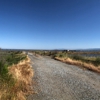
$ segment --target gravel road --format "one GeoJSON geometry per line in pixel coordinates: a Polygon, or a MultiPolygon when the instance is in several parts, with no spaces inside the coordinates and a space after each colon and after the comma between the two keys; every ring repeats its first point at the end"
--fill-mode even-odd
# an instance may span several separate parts
{"type": "Polygon", "coordinates": [[[28,98],[28,100],[100,100],[100,74],[95,73],[87,70],[84,70],[78,67],[73,65],[69,65],[61,62],[59,61],[54,60],[48,57],[37,57],[33,55],[29,55],[30,59],[31,57],[32,65],[35,73],[33,80],[34,82],[35,80],[36,84],[34,84],[34,89],[37,94],[30,95],[28,98]]]}

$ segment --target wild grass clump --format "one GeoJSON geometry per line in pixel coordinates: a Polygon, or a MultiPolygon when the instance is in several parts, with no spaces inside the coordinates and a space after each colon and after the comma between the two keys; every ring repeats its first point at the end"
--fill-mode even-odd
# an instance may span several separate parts
{"type": "Polygon", "coordinates": [[[100,57],[92,57],[94,58],[90,57],[92,58],[87,57],[83,57],[78,55],[74,55],[70,57],[68,57],[74,60],[78,60],[86,63],[90,63],[97,67],[98,66],[100,65],[100,57]]]}
{"type": "Polygon", "coordinates": [[[63,62],[68,64],[80,66],[80,67],[85,68],[89,70],[94,71],[100,73],[100,66],[97,67],[95,66],[91,63],[86,63],[79,60],[74,60],[70,58],[65,58],[55,57],[55,59],[63,62]]]}
{"type": "Polygon", "coordinates": [[[75,60],[84,60],[84,57],[77,55],[71,55],[73,56],[69,57],[75,60]]]}
{"type": "Polygon", "coordinates": [[[8,100],[12,100],[8,94],[9,93],[11,88],[14,86],[15,82],[15,81],[11,74],[7,73],[10,72],[8,70],[8,66],[6,65],[1,61],[0,62],[0,93],[1,91],[0,96],[0,100],[8,100]],[[6,94],[4,93],[7,92],[6,94]],[[8,98],[9,98],[10,99],[8,99],[8,98]]]}
{"type": "Polygon", "coordinates": [[[6,62],[8,66],[13,65],[11,64],[16,64],[20,61],[26,58],[26,55],[18,55],[17,56],[18,52],[17,53],[16,52],[9,54],[6,58],[6,62]]]}
{"type": "Polygon", "coordinates": [[[59,53],[61,52],[53,54],[50,56],[55,59],[55,57],[66,58],[69,56],[65,53],[59,53]]]}
{"type": "Polygon", "coordinates": [[[5,77],[8,73],[7,65],[5,65],[1,60],[0,62],[0,76],[4,79],[5,78],[4,75],[5,77]]]}
{"type": "Polygon", "coordinates": [[[96,57],[94,61],[92,61],[92,64],[96,65],[94,66],[99,66],[100,64],[100,57],[97,57],[97,59],[96,57]]]}
{"type": "MultiPolygon", "coordinates": [[[[26,64],[25,62],[28,60],[24,60],[26,61],[23,63],[27,65],[23,65],[25,67],[22,67],[22,65],[20,65],[19,68],[15,66],[17,64],[21,61],[27,58],[26,55],[22,55],[21,52],[5,52],[1,53],[0,51],[1,56],[0,54],[0,100],[25,100],[24,93],[25,93],[26,89],[26,85],[24,85],[25,83],[26,82],[22,81],[23,77],[22,79],[20,78],[21,79],[20,83],[18,79],[14,77],[14,74],[18,74],[17,73],[13,71],[14,73],[9,72],[12,71],[9,69],[14,68],[17,69],[15,68],[21,69],[22,74],[23,73],[25,72],[24,68],[25,68],[27,69],[26,71],[26,75],[30,75],[28,74],[30,73],[28,69],[27,68],[29,68],[29,64],[28,63],[26,64]],[[23,90],[24,92],[22,92],[23,90]],[[13,67],[12,66],[13,64],[13,67]],[[24,95],[21,95],[22,94],[24,95]]],[[[26,76],[25,77],[26,79],[26,76]]]]}
{"type": "Polygon", "coordinates": [[[13,92],[15,96],[14,97],[15,100],[26,100],[26,96],[32,93],[33,93],[33,91],[32,87],[31,87],[33,83],[32,84],[33,71],[30,65],[29,66],[29,61],[30,61],[28,57],[27,60],[25,60],[22,62],[16,65],[14,65],[11,67],[9,67],[9,71],[13,76],[15,80],[16,78],[16,82],[14,86],[13,87],[12,93],[13,92]]]}

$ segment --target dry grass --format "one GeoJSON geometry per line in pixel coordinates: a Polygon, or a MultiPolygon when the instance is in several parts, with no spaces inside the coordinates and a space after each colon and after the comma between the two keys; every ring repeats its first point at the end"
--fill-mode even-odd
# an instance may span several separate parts
{"type": "Polygon", "coordinates": [[[83,68],[85,68],[92,71],[100,73],[100,66],[97,67],[90,63],[85,63],[81,61],[77,60],[73,60],[69,58],[65,58],[55,57],[55,59],[69,64],[80,66],[83,68]]]}
{"type": "Polygon", "coordinates": [[[31,87],[33,83],[32,84],[33,70],[31,67],[29,63],[30,63],[30,60],[27,56],[27,59],[20,62],[19,64],[11,66],[10,68],[9,66],[9,74],[13,74],[12,75],[14,79],[14,83],[15,81],[14,85],[11,86],[13,87],[7,88],[4,89],[3,87],[3,91],[2,91],[0,100],[26,100],[26,96],[32,93],[33,93],[33,91],[32,87],[31,87]]]}

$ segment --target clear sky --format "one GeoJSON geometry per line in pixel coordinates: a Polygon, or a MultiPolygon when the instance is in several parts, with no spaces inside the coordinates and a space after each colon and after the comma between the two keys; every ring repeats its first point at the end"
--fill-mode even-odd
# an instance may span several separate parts
{"type": "Polygon", "coordinates": [[[79,49],[96,48],[100,48],[100,0],[0,0],[0,47],[2,48],[23,49],[79,49]]]}

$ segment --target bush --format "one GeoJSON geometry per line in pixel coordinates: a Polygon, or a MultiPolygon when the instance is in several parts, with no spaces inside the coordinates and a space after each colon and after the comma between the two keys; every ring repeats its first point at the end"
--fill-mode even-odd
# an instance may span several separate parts
{"type": "Polygon", "coordinates": [[[21,60],[25,59],[27,57],[25,55],[23,56],[18,55],[14,53],[12,53],[6,57],[6,62],[8,66],[13,65],[11,64],[16,64],[21,60]]]}
{"type": "Polygon", "coordinates": [[[78,55],[74,55],[70,57],[73,59],[76,60],[84,60],[84,57],[78,55]]]}
{"type": "Polygon", "coordinates": [[[100,65],[100,57],[97,58],[93,61],[91,62],[96,66],[100,65]]]}
{"type": "Polygon", "coordinates": [[[1,77],[3,77],[7,75],[8,73],[7,65],[5,65],[1,60],[0,63],[0,73],[1,77]]]}

